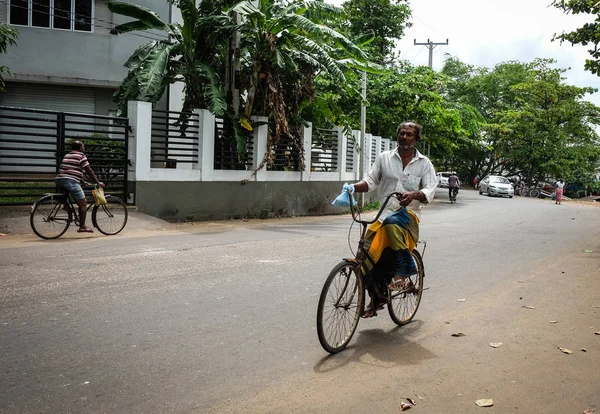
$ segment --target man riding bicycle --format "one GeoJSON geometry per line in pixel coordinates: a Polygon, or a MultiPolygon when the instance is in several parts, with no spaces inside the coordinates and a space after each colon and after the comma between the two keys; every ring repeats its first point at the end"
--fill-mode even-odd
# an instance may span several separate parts
{"type": "Polygon", "coordinates": [[[86,200],[84,192],[80,184],[83,180],[84,171],[100,187],[104,187],[104,183],[100,182],[91,168],[87,158],[84,154],[85,148],[84,143],[80,141],[74,141],[72,144],[72,151],[65,155],[60,166],[58,175],[56,177],[56,184],[58,189],[68,192],[78,205],[80,226],[77,231],[81,233],[91,233],[94,231],[85,225],[87,208],[86,200]]]}
{"type": "Polygon", "coordinates": [[[377,316],[377,310],[381,309],[386,301],[385,297],[387,289],[394,290],[403,290],[410,287],[405,284],[409,277],[418,273],[411,253],[419,240],[419,227],[421,204],[432,201],[437,183],[434,167],[429,159],[414,147],[421,138],[421,126],[413,122],[403,122],[397,129],[397,148],[381,153],[364,179],[357,183],[344,186],[344,190],[351,193],[367,192],[379,187],[380,194],[387,195],[393,192],[399,192],[403,194],[400,200],[391,200],[377,222],[372,225],[366,235],[369,244],[368,257],[362,270],[367,276],[367,288],[371,297],[371,303],[363,316],[367,318],[377,316]]]}
{"type": "Polygon", "coordinates": [[[458,192],[460,187],[460,181],[456,174],[456,173],[453,172],[448,179],[449,197],[450,201],[452,201],[453,197],[453,195],[455,199],[458,192]]]}

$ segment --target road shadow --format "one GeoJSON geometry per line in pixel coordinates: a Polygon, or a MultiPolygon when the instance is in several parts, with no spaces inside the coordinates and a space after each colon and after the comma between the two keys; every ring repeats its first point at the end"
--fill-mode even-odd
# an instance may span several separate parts
{"type": "Polygon", "coordinates": [[[313,369],[314,373],[325,373],[334,371],[352,362],[378,366],[384,368],[390,368],[398,366],[416,365],[427,359],[437,358],[437,355],[433,353],[418,343],[407,339],[411,334],[420,330],[424,323],[420,320],[415,320],[408,325],[401,327],[397,326],[389,330],[385,330],[380,328],[357,331],[353,340],[347,348],[339,353],[322,357],[315,365],[313,369]]]}

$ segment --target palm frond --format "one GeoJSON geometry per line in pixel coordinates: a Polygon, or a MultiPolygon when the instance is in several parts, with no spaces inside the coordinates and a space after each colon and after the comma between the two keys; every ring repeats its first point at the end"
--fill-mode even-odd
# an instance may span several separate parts
{"type": "Polygon", "coordinates": [[[197,64],[196,69],[204,74],[209,79],[210,85],[207,91],[209,111],[218,116],[222,116],[227,109],[226,95],[221,83],[213,67],[205,64],[197,64]]]}
{"type": "Polygon", "coordinates": [[[312,17],[321,18],[341,15],[343,13],[343,9],[338,6],[320,1],[308,0],[303,1],[298,1],[285,7],[286,12],[298,14],[303,14],[307,17],[311,18],[312,17]]]}
{"type": "Polygon", "coordinates": [[[372,62],[362,62],[349,58],[344,59],[335,60],[339,65],[367,72],[368,73],[378,74],[382,74],[386,72],[386,69],[382,66],[372,62]]]}
{"type": "Polygon", "coordinates": [[[160,88],[165,74],[171,51],[173,46],[165,44],[163,48],[158,48],[152,51],[140,66],[138,77],[141,87],[141,92],[144,98],[156,95],[160,88]]]}
{"type": "Polygon", "coordinates": [[[345,82],[346,80],[343,73],[334,59],[330,57],[328,53],[318,44],[314,41],[305,37],[298,35],[291,35],[290,38],[294,39],[294,42],[299,46],[298,49],[309,52],[313,55],[313,59],[319,62],[319,66],[330,74],[332,77],[341,82],[345,82]]]}
{"type": "MultiPolygon", "coordinates": [[[[108,3],[108,7],[111,12],[136,19],[146,25],[146,29],[137,29],[140,30],[152,29],[163,30],[168,30],[168,24],[163,21],[155,12],[145,7],[127,3],[113,1],[108,3]]],[[[111,33],[118,34],[123,26],[127,26],[132,22],[117,26],[111,30],[111,33]]]]}
{"type": "Polygon", "coordinates": [[[277,24],[278,32],[287,29],[292,30],[296,28],[304,31],[309,34],[314,35],[320,38],[327,37],[331,38],[334,42],[343,48],[354,57],[366,61],[368,59],[365,53],[351,41],[337,31],[326,26],[315,23],[303,16],[290,14],[281,17],[277,24]]]}
{"type": "Polygon", "coordinates": [[[125,63],[124,66],[131,70],[135,69],[146,59],[152,51],[156,49],[159,43],[158,41],[151,41],[137,48],[134,52],[125,63]]]}
{"type": "Polygon", "coordinates": [[[254,4],[250,1],[243,1],[238,3],[229,10],[232,12],[236,12],[245,17],[260,16],[264,17],[264,13],[260,10],[254,6],[254,4]]]}

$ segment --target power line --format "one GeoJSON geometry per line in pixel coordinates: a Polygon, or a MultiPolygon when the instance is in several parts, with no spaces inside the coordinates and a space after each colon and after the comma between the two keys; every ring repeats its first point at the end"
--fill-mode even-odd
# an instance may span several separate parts
{"type": "Polygon", "coordinates": [[[413,14],[417,20],[418,19],[420,21],[435,32],[438,33],[440,33],[437,30],[428,24],[423,20],[419,18],[419,17],[415,15],[417,14],[413,14]]]}
{"type": "MultiPolygon", "coordinates": [[[[111,30],[119,25],[114,24],[111,22],[104,20],[90,17],[90,25],[94,27],[104,28],[111,30]],[[92,23],[92,20],[96,21],[103,22],[110,24],[112,26],[106,26],[95,23],[92,23]]],[[[123,34],[129,34],[143,38],[156,41],[157,40],[169,40],[169,38],[165,36],[161,36],[160,34],[155,34],[162,37],[157,38],[142,34],[140,33],[128,32],[123,34]]],[[[29,10],[29,7],[14,4],[10,4],[5,0],[0,0],[0,3],[8,6],[12,8],[18,8],[30,11],[29,10]]],[[[69,10],[58,8],[53,7],[52,9],[56,11],[66,12],[70,15],[74,14],[69,10]]],[[[72,17],[67,18],[61,16],[60,19],[67,20],[71,22],[76,22],[76,19],[72,17]]],[[[47,15],[52,17],[52,13],[49,12],[39,11],[36,10],[36,13],[47,15]]],[[[36,26],[28,26],[31,27],[38,27],[36,26]]],[[[45,28],[44,26],[39,28],[45,28]]]]}

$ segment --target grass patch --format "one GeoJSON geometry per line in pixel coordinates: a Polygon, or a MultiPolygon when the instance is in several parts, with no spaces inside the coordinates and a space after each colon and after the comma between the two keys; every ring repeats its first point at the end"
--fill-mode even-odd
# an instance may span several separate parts
{"type": "Polygon", "coordinates": [[[43,194],[56,191],[56,186],[54,181],[48,182],[40,182],[20,181],[18,182],[0,182],[0,205],[5,204],[30,204],[38,200],[43,194]]]}

